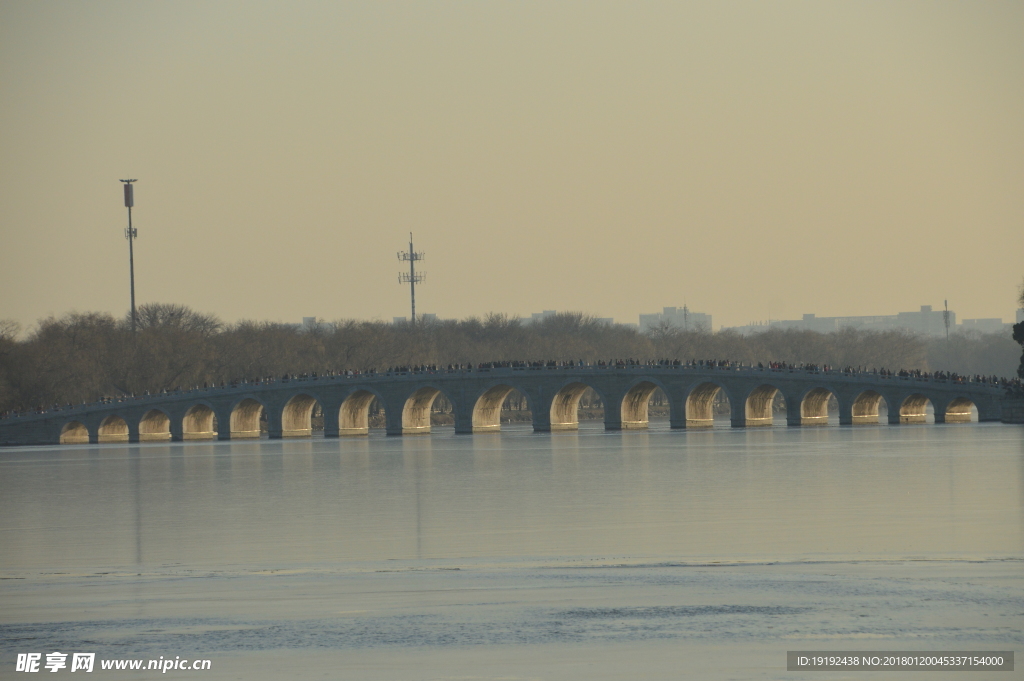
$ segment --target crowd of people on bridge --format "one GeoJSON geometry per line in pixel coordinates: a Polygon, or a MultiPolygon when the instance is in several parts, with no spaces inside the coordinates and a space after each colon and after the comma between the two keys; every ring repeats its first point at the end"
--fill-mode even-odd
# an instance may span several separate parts
{"type": "MultiPolygon", "coordinates": [[[[630,358],[586,362],[582,360],[501,360],[489,362],[450,364],[443,368],[435,364],[424,364],[408,366],[393,366],[383,370],[376,369],[311,372],[292,375],[287,373],[278,378],[271,376],[236,380],[210,385],[204,383],[202,387],[186,388],[184,392],[188,392],[246,385],[259,385],[302,380],[345,377],[435,373],[460,373],[496,369],[532,369],[583,368],[610,369],[646,366],[664,368],[684,368],[692,370],[754,370],[780,372],[827,373],[834,372],[845,374],[959,383],[978,383],[1003,388],[1010,397],[1024,397],[1024,382],[1019,378],[1008,379],[992,375],[963,375],[953,372],[900,369],[896,371],[886,369],[846,366],[838,370],[828,364],[802,363],[797,364],[774,361],[766,363],[758,362],[756,366],[732,360],[704,359],[673,359],[641,360],[630,358]]],[[[65,405],[39,406],[30,410],[9,410],[0,412],[0,419],[74,409],[75,405],[69,403],[65,405]]],[[[92,406],[143,399],[152,395],[147,391],[142,395],[102,396],[92,406]]],[[[183,390],[179,386],[172,389],[162,389],[159,394],[181,394],[183,390]]]]}

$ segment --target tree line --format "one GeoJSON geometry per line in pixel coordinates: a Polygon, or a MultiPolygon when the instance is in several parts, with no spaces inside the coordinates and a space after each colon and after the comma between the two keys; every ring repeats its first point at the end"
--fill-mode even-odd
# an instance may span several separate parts
{"type": "Polygon", "coordinates": [[[108,397],[216,384],[249,378],[407,366],[460,364],[516,360],[597,361],[619,359],[725,359],[749,363],[778,361],[872,368],[943,370],[965,375],[1016,375],[1020,348],[1010,334],[953,334],[948,342],[899,331],[874,332],[851,329],[825,334],[809,331],[772,329],[749,337],[730,332],[685,331],[667,325],[645,332],[622,325],[609,324],[583,313],[563,313],[529,324],[502,314],[413,325],[349,320],[322,322],[306,327],[272,322],[244,321],[227,325],[215,316],[172,304],[146,304],[137,309],[137,331],[132,333],[130,315],[120,320],[107,313],[73,313],[45,319],[22,338],[16,323],[0,320],[0,412],[87,401],[108,397]]]}

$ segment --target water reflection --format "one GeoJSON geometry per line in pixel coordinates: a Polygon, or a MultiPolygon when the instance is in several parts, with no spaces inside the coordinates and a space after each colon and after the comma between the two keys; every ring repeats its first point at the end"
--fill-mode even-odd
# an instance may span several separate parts
{"type": "Polygon", "coordinates": [[[135,527],[135,565],[142,566],[142,505],[141,454],[136,446],[129,449],[129,457],[133,483],[135,527]]]}
{"type": "Polygon", "coordinates": [[[1017,555],[1024,547],[1024,447],[1018,427],[983,424],[891,427],[658,430],[609,433],[587,422],[579,431],[535,435],[526,427],[461,437],[443,429],[431,436],[123,445],[119,444],[0,451],[0,530],[4,536],[1,569],[179,564],[295,564],[400,559],[614,555],[663,559],[812,557],[826,555],[877,557],[1017,555]]]}

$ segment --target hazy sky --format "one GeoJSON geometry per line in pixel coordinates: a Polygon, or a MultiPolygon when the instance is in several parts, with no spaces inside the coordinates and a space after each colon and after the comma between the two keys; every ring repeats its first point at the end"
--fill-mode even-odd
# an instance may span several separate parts
{"type": "Polygon", "coordinates": [[[225,319],[382,318],[408,314],[408,289],[396,281],[410,229],[426,256],[427,283],[417,290],[418,311],[459,318],[496,311],[525,316],[543,309],[578,310],[636,323],[638,314],[677,304],[713,314],[716,327],[814,312],[820,315],[892,314],[947,300],[960,317],[1012,317],[1024,265],[1024,2],[416,2],[58,2],[1,0],[0,16],[0,316],[30,326],[39,318],[75,310],[124,314],[129,306],[126,219],[119,178],[136,177],[136,286],[138,302],[178,302],[225,319]]]}

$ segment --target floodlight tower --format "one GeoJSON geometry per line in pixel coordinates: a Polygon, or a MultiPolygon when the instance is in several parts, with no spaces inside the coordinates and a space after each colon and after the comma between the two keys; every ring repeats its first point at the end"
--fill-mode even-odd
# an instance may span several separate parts
{"type": "Polygon", "coordinates": [[[130,286],[131,296],[131,328],[134,335],[137,324],[137,319],[135,299],[134,276],[133,242],[137,235],[137,230],[132,227],[132,208],[134,203],[133,196],[133,182],[138,181],[135,179],[123,179],[119,180],[124,184],[124,203],[128,210],[128,226],[125,231],[125,236],[129,243],[130,286]]]}
{"type": "Polygon", "coordinates": [[[415,269],[415,262],[423,260],[425,256],[425,252],[417,252],[414,250],[412,233],[410,232],[409,252],[402,251],[397,254],[399,261],[409,261],[409,273],[399,273],[398,279],[400,284],[410,283],[411,307],[411,322],[414,326],[416,321],[415,300],[415,288],[416,284],[425,281],[426,273],[417,273],[415,269]]]}

